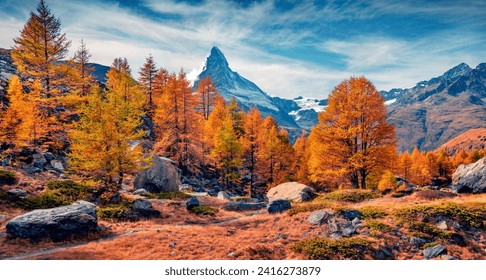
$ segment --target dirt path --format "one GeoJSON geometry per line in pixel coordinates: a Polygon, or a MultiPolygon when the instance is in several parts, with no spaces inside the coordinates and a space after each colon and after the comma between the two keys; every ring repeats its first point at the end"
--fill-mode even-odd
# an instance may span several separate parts
{"type": "Polygon", "coordinates": [[[28,259],[41,256],[44,256],[64,250],[81,246],[88,244],[92,242],[99,242],[110,241],[122,237],[136,234],[150,231],[154,231],[163,230],[169,228],[180,227],[180,228],[192,226],[226,225],[237,221],[243,220],[248,218],[266,213],[266,211],[258,211],[241,217],[228,219],[226,220],[210,222],[202,223],[192,223],[177,225],[173,225],[169,224],[156,227],[144,228],[140,229],[140,228],[130,230],[124,233],[120,234],[113,235],[106,237],[93,241],[88,241],[72,244],[62,246],[55,248],[43,250],[40,251],[22,254],[15,256],[4,258],[1,260],[17,260],[28,259]]]}

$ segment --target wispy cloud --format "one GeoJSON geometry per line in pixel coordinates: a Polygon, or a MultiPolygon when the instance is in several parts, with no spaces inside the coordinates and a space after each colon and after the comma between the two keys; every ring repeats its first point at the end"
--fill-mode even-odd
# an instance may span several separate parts
{"type": "MultiPolygon", "coordinates": [[[[150,53],[154,56],[159,66],[176,72],[183,68],[188,72],[197,69],[213,45],[217,45],[226,55],[232,68],[255,82],[269,94],[292,98],[298,95],[323,98],[342,80],[352,75],[365,75],[372,80],[379,89],[410,86],[419,81],[439,75],[460,62],[465,62],[473,66],[483,61],[486,56],[486,34],[485,1],[470,1],[466,4],[459,1],[441,1],[427,2],[415,0],[405,1],[289,1],[287,7],[274,0],[248,2],[244,7],[236,1],[208,0],[195,4],[173,0],[147,0],[119,3],[115,1],[108,2],[99,0],[69,1],[46,0],[55,15],[61,18],[63,30],[73,42],[72,52],[82,37],[87,43],[95,62],[109,65],[115,57],[127,57],[135,74],[150,53]],[[306,50],[313,51],[315,55],[299,53],[306,50]]],[[[2,28],[0,35],[0,47],[10,47],[36,4],[33,0],[6,0],[0,2],[0,24],[2,28]]]]}

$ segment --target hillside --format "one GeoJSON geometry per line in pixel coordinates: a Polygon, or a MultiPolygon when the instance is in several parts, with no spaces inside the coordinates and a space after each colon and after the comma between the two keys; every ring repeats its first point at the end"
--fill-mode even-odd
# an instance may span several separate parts
{"type": "Polygon", "coordinates": [[[440,146],[438,149],[442,149],[446,150],[450,154],[456,154],[460,150],[468,151],[486,149],[486,128],[478,128],[476,129],[471,129],[457,136],[440,146]]]}

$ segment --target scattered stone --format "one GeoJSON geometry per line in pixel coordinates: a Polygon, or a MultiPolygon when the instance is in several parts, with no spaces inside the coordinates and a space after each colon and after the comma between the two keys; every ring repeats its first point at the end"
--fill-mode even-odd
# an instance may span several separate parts
{"type": "Polygon", "coordinates": [[[457,233],[453,233],[451,236],[453,243],[459,246],[464,247],[466,246],[466,244],[465,240],[463,236],[457,233]]]}
{"type": "Polygon", "coordinates": [[[259,210],[264,208],[268,206],[267,205],[266,203],[248,203],[241,201],[237,201],[239,202],[229,202],[224,205],[223,208],[228,211],[244,211],[259,210]]]}
{"type": "Polygon", "coordinates": [[[361,224],[361,220],[357,217],[352,220],[352,225],[356,227],[357,225],[361,224]]]}
{"type": "Polygon", "coordinates": [[[384,247],[380,247],[380,248],[374,251],[374,259],[379,260],[390,260],[394,259],[393,253],[388,248],[384,247]]]}
{"type": "Polygon", "coordinates": [[[59,173],[64,173],[64,169],[65,170],[63,165],[61,161],[56,160],[52,160],[51,163],[52,168],[56,171],[61,172],[59,173]]]}
{"type": "Polygon", "coordinates": [[[422,238],[413,236],[414,237],[410,237],[410,245],[414,247],[420,248],[421,247],[425,244],[428,243],[433,242],[433,240],[429,239],[422,238]]]}
{"type": "Polygon", "coordinates": [[[8,215],[6,214],[0,214],[0,222],[2,222],[8,218],[8,215]]]}
{"type": "Polygon", "coordinates": [[[462,228],[462,227],[459,222],[455,221],[452,223],[452,227],[456,230],[458,230],[462,228]]]}
{"type": "Polygon", "coordinates": [[[10,189],[12,190],[8,190],[7,193],[8,197],[14,199],[19,199],[26,198],[24,197],[28,194],[25,190],[19,189],[10,189]]]}
{"type": "Polygon", "coordinates": [[[335,219],[331,219],[328,223],[328,228],[329,232],[334,233],[338,233],[340,231],[340,227],[339,226],[335,219]]]}
{"type": "Polygon", "coordinates": [[[179,186],[179,191],[192,191],[192,189],[190,185],[188,184],[182,184],[180,185],[179,186]]]}
{"type": "Polygon", "coordinates": [[[287,182],[272,188],[268,191],[267,196],[269,201],[278,200],[288,200],[292,202],[300,202],[309,201],[313,199],[315,195],[315,190],[312,188],[300,183],[294,182],[287,182]]]}
{"type": "Polygon", "coordinates": [[[333,233],[331,235],[332,240],[333,239],[340,239],[343,237],[337,232],[333,233]]]}
{"type": "Polygon", "coordinates": [[[36,154],[38,153],[34,154],[33,155],[33,166],[38,168],[40,169],[44,169],[44,168],[47,163],[47,161],[42,154],[36,154]]]}
{"type": "Polygon", "coordinates": [[[220,191],[219,193],[218,191],[217,198],[219,199],[226,200],[230,201],[228,200],[232,200],[231,199],[230,195],[226,192],[224,191],[220,191]]]}
{"type": "Polygon", "coordinates": [[[186,207],[187,209],[191,209],[192,208],[200,205],[199,200],[198,201],[197,197],[193,197],[186,202],[186,207]]]}
{"type": "Polygon", "coordinates": [[[442,255],[441,258],[443,260],[456,260],[453,256],[449,255],[442,255]]]}
{"type": "Polygon", "coordinates": [[[347,220],[351,221],[355,219],[356,218],[360,219],[363,215],[360,211],[356,210],[344,210],[342,213],[342,214],[347,220]]]}
{"type": "Polygon", "coordinates": [[[290,201],[281,199],[271,201],[268,205],[267,208],[268,213],[272,214],[281,213],[291,208],[291,204],[290,201]]]}
{"type": "Polygon", "coordinates": [[[180,180],[179,177],[179,172],[175,166],[175,162],[167,158],[155,156],[152,157],[152,163],[150,167],[137,173],[134,183],[134,189],[144,189],[150,192],[175,192],[179,191],[180,180]]]}
{"type": "Polygon", "coordinates": [[[0,165],[5,167],[10,165],[10,160],[8,159],[2,159],[4,160],[0,161],[0,165]]]}
{"type": "Polygon", "coordinates": [[[16,217],[8,222],[6,228],[8,234],[16,237],[37,239],[38,238],[49,237],[57,241],[63,240],[71,236],[82,236],[94,231],[98,231],[97,218],[95,208],[86,204],[79,204],[47,209],[35,210],[16,217]]]}
{"type": "Polygon", "coordinates": [[[177,246],[177,243],[175,242],[173,242],[169,244],[169,247],[173,248],[173,247],[177,246]]]}
{"type": "Polygon", "coordinates": [[[133,192],[134,195],[142,195],[142,196],[149,193],[148,191],[142,188],[143,189],[138,189],[133,192]]]}
{"type": "Polygon", "coordinates": [[[277,239],[287,239],[288,235],[284,234],[279,232],[277,235],[277,239]]]}
{"type": "Polygon", "coordinates": [[[44,153],[43,157],[48,161],[46,162],[51,162],[51,161],[56,159],[56,157],[50,152],[45,152],[47,153],[44,153]]]}
{"type": "Polygon", "coordinates": [[[437,228],[441,230],[447,230],[448,228],[446,221],[442,220],[443,221],[438,222],[436,225],[437,228]]]}
{"type": "Polygon", "coordinates": [[[353,223],[347,223],[342,226],[342,235],[346,237],[350,237],[351,236],[355,233],[356,229],[352,224],[353,223]]]}
{"type": "Polygon", "coordinates": [[[84,200],[78,200],[73,203],[71,204],[74,205],[87,205],[94,208],[97,206],[95,204],[84,200]]]}
{"type": "Polygon", "coordinates": [[[135,200],[132,204],[132,209],[137,210],[144,210],[151,209],[152,207],[152,203],[150,201],[146,200],[135,200]]]}
{"type": "Polygon", "coordinates": [[[452,188],[459,193],[471,192],[474,193],[482,193],[486,192],[486,157],[482,158],[474,163],[466,165],[460,165],[453,174],[452,179],[453,184],[452,188]]]}
{"type": "Polygon", "coordinates": [[[427,248],[423,250],[423,254],[425,259],[431,259],[443,254],[445,254],[447,251],[446,247],[444,245],[438,244],[439,245],[432,246],[427,248]]]}
{"type": "Polygon", "coordinates": [[[236,254],[233,252],[231,252],[227,254],[228,257],[232,257],[236,254]]]}
{"type": "Polygon", "coordinates": [[[29,174],[33,174],[42,172],[41,171],[41,169],[37,168],[39,167],[27,166],[22,166],[22,169],[28,173],[29,174]]]}
{"type": "Polygon", "coordinates": [[[327,222],[329,219],[333,217],[333,213],[328,211],[320,210],[321,211],[316,211],[312,213],[307,217],[307,221],[311,224],[316,225],[320,225],[327,222]]]}

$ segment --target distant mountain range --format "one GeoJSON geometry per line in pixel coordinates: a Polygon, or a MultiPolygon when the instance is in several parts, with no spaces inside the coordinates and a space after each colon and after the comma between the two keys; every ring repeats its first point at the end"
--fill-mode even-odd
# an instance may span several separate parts
{"type": "MultiPolygon", "coordinates": [[[[395,124],[397,134],[399,151],[412,150],[415,145],[422,150],[433,150],[460,134],[470,129],[477,128],[486,128],[486,63],[479,64],[474,70],[466,64],[462,63],[446,72],[441,76],[417,83],[414,87],[406,89],[395,89],[380,92],[388,106],[388,121],[395,124]]],[[[299,135],[303,129],[308,130],[317,123],[317,116],[327,105],[327,99],[310,99],[299,96],[293,99],[286,99],[269,95],[263,91],[255,84],[231,69],[224,55],[217,47],[213,46],[201,72],[194,83],[194,89],[202,78],[209,76],[214,82],[223,98],[228,101],[234,96],[243,109],[247,110],[252,107],[258,108],[264,116],[271,116],[275,118],[279,125],[288,129],[293,140],[299,135]]],[[[4,97],[6,89],[8,78],[16,72],[10,57],[10,50],[0,49],[0,103],[4,97]]],[[[109,67],[93,63],[95,70],[94,74],[97,81],[104,83],[109,67]]]]}

